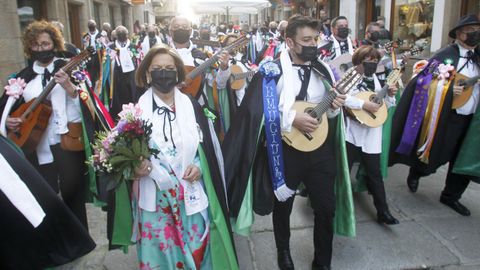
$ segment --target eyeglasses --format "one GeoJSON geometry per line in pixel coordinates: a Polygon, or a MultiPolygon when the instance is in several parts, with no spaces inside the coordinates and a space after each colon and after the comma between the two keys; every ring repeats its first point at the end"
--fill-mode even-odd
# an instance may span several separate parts
{"type": "Polygon", "coordinates": [[[53,44],[48,42],[43,42],[39,44],[32,44],[31,47],[33,50],[40,50],[40,48],[43,50],[49,49],[53,44]]]}

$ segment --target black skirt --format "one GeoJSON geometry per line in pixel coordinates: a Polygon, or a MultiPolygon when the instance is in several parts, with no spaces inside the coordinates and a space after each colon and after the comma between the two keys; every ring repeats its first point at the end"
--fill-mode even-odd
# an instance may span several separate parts
{"type": "Polygon", "coordinates": [[[35,270],[65,264],[90,252],[95,248],[95,244],[84,227],[60,199],[42,177],[26,159],[4,137],[0,136],[0,153],[19,176],[29,189],[42,208],[46,215],[41,224],[35,229],[31,224],[8,199],[0,190],[0,205],[1,209],[0,230],[0,269],[12,269],[19,270],[24,269],[35,270]]]}

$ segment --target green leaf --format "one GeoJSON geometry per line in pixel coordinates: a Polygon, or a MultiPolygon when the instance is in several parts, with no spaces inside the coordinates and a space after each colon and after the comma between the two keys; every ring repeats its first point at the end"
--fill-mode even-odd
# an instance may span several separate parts
{"type": "Polygon", "coordinates": [[[121,154],[130,158],[133,159],[137,158],[134,154],[128,147],[124,146],[116,146],[112,147],[113,152],[118,152],[116,153],[121,154]]]}
{"type": "Polygon", "coordinates": [[[120,165],[120,163],[128,161],[132,161],[133,159],[130,158],[125,156],[114,156],[109,160],[110,164],[114,167],[116,167],[120,165]]]}
{"type": "Polygon", "coordinates": [[[141,145],[139,139],[134,139],[132,143],[132,148],[133,152],[136,156],[140,156],[142,153],[141,149],[141,145]]]}

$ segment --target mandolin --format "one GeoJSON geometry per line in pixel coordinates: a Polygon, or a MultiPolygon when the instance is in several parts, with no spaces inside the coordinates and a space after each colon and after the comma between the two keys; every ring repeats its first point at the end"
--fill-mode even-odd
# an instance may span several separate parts
{"type": "Polygon", "coordinates": [[[456,109],[461,107],[466,104],[466,103],[470,98],[472,94],[473,88],[480,78],[480,75],[470,78],[466,76],[456,72],[454,80],[455,84],[455,85],[464,86],[463,92],[459,95],[453,95],[452,109],[456,109]]]}
{"type": "Polygon", "coordinates": [[[231,44],[227,46],[218,52],[198,66],[196,67],[189,66],[185,66],[185,70],[187,74],[186,77],[185,84],[181,90],[185,93],[190,94],[194,97],[197,97],[200,91],[200,88],[202,84],[203,76],[200,76],[210,67],[218,61],[220,55],[223,51],[232,52],[244,46],[248,43],[249,37],[245,36],[240,37],[231,44]]]}
{"type": "Polygon", "coordinates": [[[303,101],[298,101],[294,103],[292,109],[296,111],[303,111],[319,121],[319,126],[314,132],[310,133],[301,131],[294,127],[292,127],[291,132],[282,132],[282,138],[287,144],[300,151],[309,152],[316,150],[325,142],[328,134],[328,123],[326,114],[325,114],[330,107],[337,94],[337,93],[344,94],[348,93],[362,78],[363,72],[363,67],[361,65],[350,68],[339,81],[335,84],[336,91],[330,91],[318,105],[303,101]]]}
{"type": "MultiPolygon", "coordinates": [[[[33,99],[30,101],[21,105],[18,109],[11,114],[10,117],[20,118],[23,122],[18,131],[8,133],[8,137],[16,144],[21,147],[26,154],[34,152],[43,135],[44,132],[47,128],[52,110],[50,102],[46,101],[46,98],[51,92],[56,85],[55,79],[52,78],[37,98],[33,99]]],[[[81,64],[90,57],[93,51],[93,48],[89,47],[78,55],[72,58],[66,65],[62,67],[63,71],[69,74],[75,68],[81,64]]]]}
{"type": "Polygon", "coordinates": [[[256,72],[256,70],[253,70],[245,72],[242,69],[239,65],[234,64],[230,66],[231,73],[230,78],[230,85],[231,89],[235,90],[239,90],[243,88],[245,86],[247,78],[249,80],[250,80],[256,72]]]}
{"type": "Polygon", "coordinates": [[[384,86],[379,92],[365,91],[360,92],[355,95],[356,98],[366,101],[370,101],[382,105],[377,112],[371,112],[366,110],[360,109],[362,110],[345,109],[349,115],[362,124],[371,127],[377,127],[383,125],[387,118],[388,114],[388,109],[386,105],[383,100],[386,95],[388,91],[389,86],[396,84],[401,77],[402,73],[400,68],[395,68],[397,69],[393,69],[387,78],[384,86]]]}
{"type": "Polygon", "coordinates": [[[221,48],[222,46],[220,42],[218,41],[214,41],[199,39],[191,39],[191,42],[196,45],[201,47],[208,46],[212,47],[213,48],[221,48]]]}

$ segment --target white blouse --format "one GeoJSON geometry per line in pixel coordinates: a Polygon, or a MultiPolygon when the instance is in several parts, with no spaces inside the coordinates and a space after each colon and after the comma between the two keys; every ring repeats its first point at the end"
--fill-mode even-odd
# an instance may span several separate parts
{"type": "MultiPolygon", "coordinates": [[[[383,126],[373,128],[362,124],[355,120],[349,117],[346,117],[345,137],[346,141],[358,147],[362,147],[362,152],[369,154],[378,154],[382,152],[382,132],[383,126]]],[[[345,103],[345,107],[352,109],[362,109],[364,101],[355,97],[355,94],[363,91],[355,87],[347,96],[345,103]]],[[[396,101],[395,97],[385,96],[384,101],[388,108],[395,106],[396,101]]],[[[382,89],[377,77],[374,74],[375,92],[379,92],[382,89]]]]}

